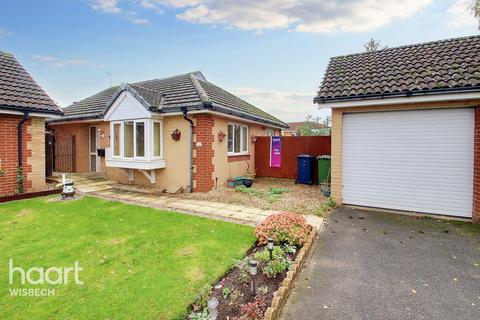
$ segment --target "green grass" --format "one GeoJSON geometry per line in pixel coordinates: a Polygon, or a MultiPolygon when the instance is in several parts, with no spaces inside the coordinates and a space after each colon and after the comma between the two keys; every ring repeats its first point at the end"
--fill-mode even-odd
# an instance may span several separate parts
{"type": "Polygon", "coordinates": [[[87,197],[81,200],[66,202],[48,202],[48,198],[19,201],[0,205],[0,319],[180,319],[186,316],[188,307],[202,286],[218,279],[232,266],[234,258],[242,258],[254,241],[253,229],[249,227],[191,216],[87,197]],[[74,283],[72,277],[69,285],[21,285],[18,274],[13,285],[8,284],[8,260],[14,258],[14,265],[28,269],[32,267],[70,267],[78,260],[83,270],[80,274],[81,286],[74,283]],[[55,288],[55,297],[11,297],[9,291],[11,287],[30,288],[55,288]]]}

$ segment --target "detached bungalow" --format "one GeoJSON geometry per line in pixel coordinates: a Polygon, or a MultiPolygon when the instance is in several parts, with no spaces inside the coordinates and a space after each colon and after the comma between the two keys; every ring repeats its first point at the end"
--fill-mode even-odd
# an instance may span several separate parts
{"type": "Polygon", "coordinates": [[[330,60],[323,82],[314,101],[322,108],[332,108],[332,196],[340,203],[369,207],[375,207],[469,218],[480,221],[480,35],[385,49],[374,52],[334,57],[330,60]]]}
{"type": "Polygon", "coordinates": [[[117,181],[152,186],[170,192],[182,190],[205,192],[225,184],[228,178],[244,175],[248,170],[254,173],[254,144],[256,136],[279,135],[281,129],[288,127],[285,123],[207,81],[200,71],[165,78],[146,81],[112,87],[64,108],[64,116],[49,123],[49,128],[55,131],[56,147],[64,149],[60,153],[67,155],[65,159],[56,159],[57,166],[56,171],[91,172],[100,172],[117,181]]]}
{"type": "Polygon", "coordinates": [[[30,191],[42,191],[45,187],[45,119],[61,115],[61,110],[33,79],[15,58],[12,54],[0,51],[0,195],[7,195],[30,191]]]}

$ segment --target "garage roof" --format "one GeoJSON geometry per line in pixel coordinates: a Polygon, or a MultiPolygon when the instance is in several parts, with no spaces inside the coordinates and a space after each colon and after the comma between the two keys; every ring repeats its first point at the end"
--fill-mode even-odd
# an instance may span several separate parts
{"type": "Polygon", "coordinates": [[[331,58],[325,75],[314,102],[321,103],[353,99],[367,99],[371,97],[406,96],[414,94],[426,94],[442,92],[465,91],[480,91],[480,36],[471,36],[384,49],[375,51],[335,57],[331,58]]]}
{"type": "Polygon", "coordinates": [[[32,111],[46,113],[61,113],[60,109],[57,105],[35,81],[16,59],[12,54],[0,51],[0,108],[23,111],[32,111]]]}

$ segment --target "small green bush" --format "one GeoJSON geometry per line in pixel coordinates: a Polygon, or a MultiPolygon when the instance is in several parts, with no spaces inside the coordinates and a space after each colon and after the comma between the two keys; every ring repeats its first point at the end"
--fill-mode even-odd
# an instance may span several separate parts
{"type": "Polygon", "coordinates": [[[225,300],[228,299],[231,293],[231,289],[227,287],[224,287],[222,290],[222,296],[225,300]]]}
{"type": "Polygon", "coordinates": [[[193,303],[193,309],[196,310],[200,310],[205,308],[209,299],[209,296],[212,290],[212,286],[210,284],[206,284],[201,288],[199,293],[193,303]]]}
{"type": "Polygon", "coordinates": [[[209,314],[208,309],[205,309],[201,312],[195,312],[189,315],[189,319],[192,320],[211,320],[211,318],[209,314]]]}
{"type": "MultiPolygon", "coordinates": [[[[266,248],[261,251],[255,253],[253,258],[261,263],[263,262],[266,263],[271,260],[270,259],[270,254],[269,250],[266,248]]],[[[274,248],[272,252],[273,260],[280,259],[286,256],[284,252],[280,246],[274,246],[274,248]]]]}
{"type": "Polygon", "coordinates": [[[263,268],[262,266],[262,272],[268,277],[273,278],[287,270],[291,267],[292,263],[288,258],[284,257],[279,259],[269,261],[263,268]]]}

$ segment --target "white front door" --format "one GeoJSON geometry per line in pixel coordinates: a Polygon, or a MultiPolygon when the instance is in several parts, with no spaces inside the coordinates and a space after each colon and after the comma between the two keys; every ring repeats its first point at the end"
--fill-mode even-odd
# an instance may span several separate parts
{"type": "Polygon", "coordinates": [[[465,217],[472,217],[473,190],[474,108],[446,109],[358,113],[345,114],[343,120],[343,197],[343,203],[348,204],[465,217]]]}
{"type": "Polygon", "coordinates": [[[99,159],[97,154],[98,142],[99,141],[97,131],[97,127],[95,126],[90,126],[89,129],[89,171],[92,172],[98,172],[99,170],[99,159]]]}

